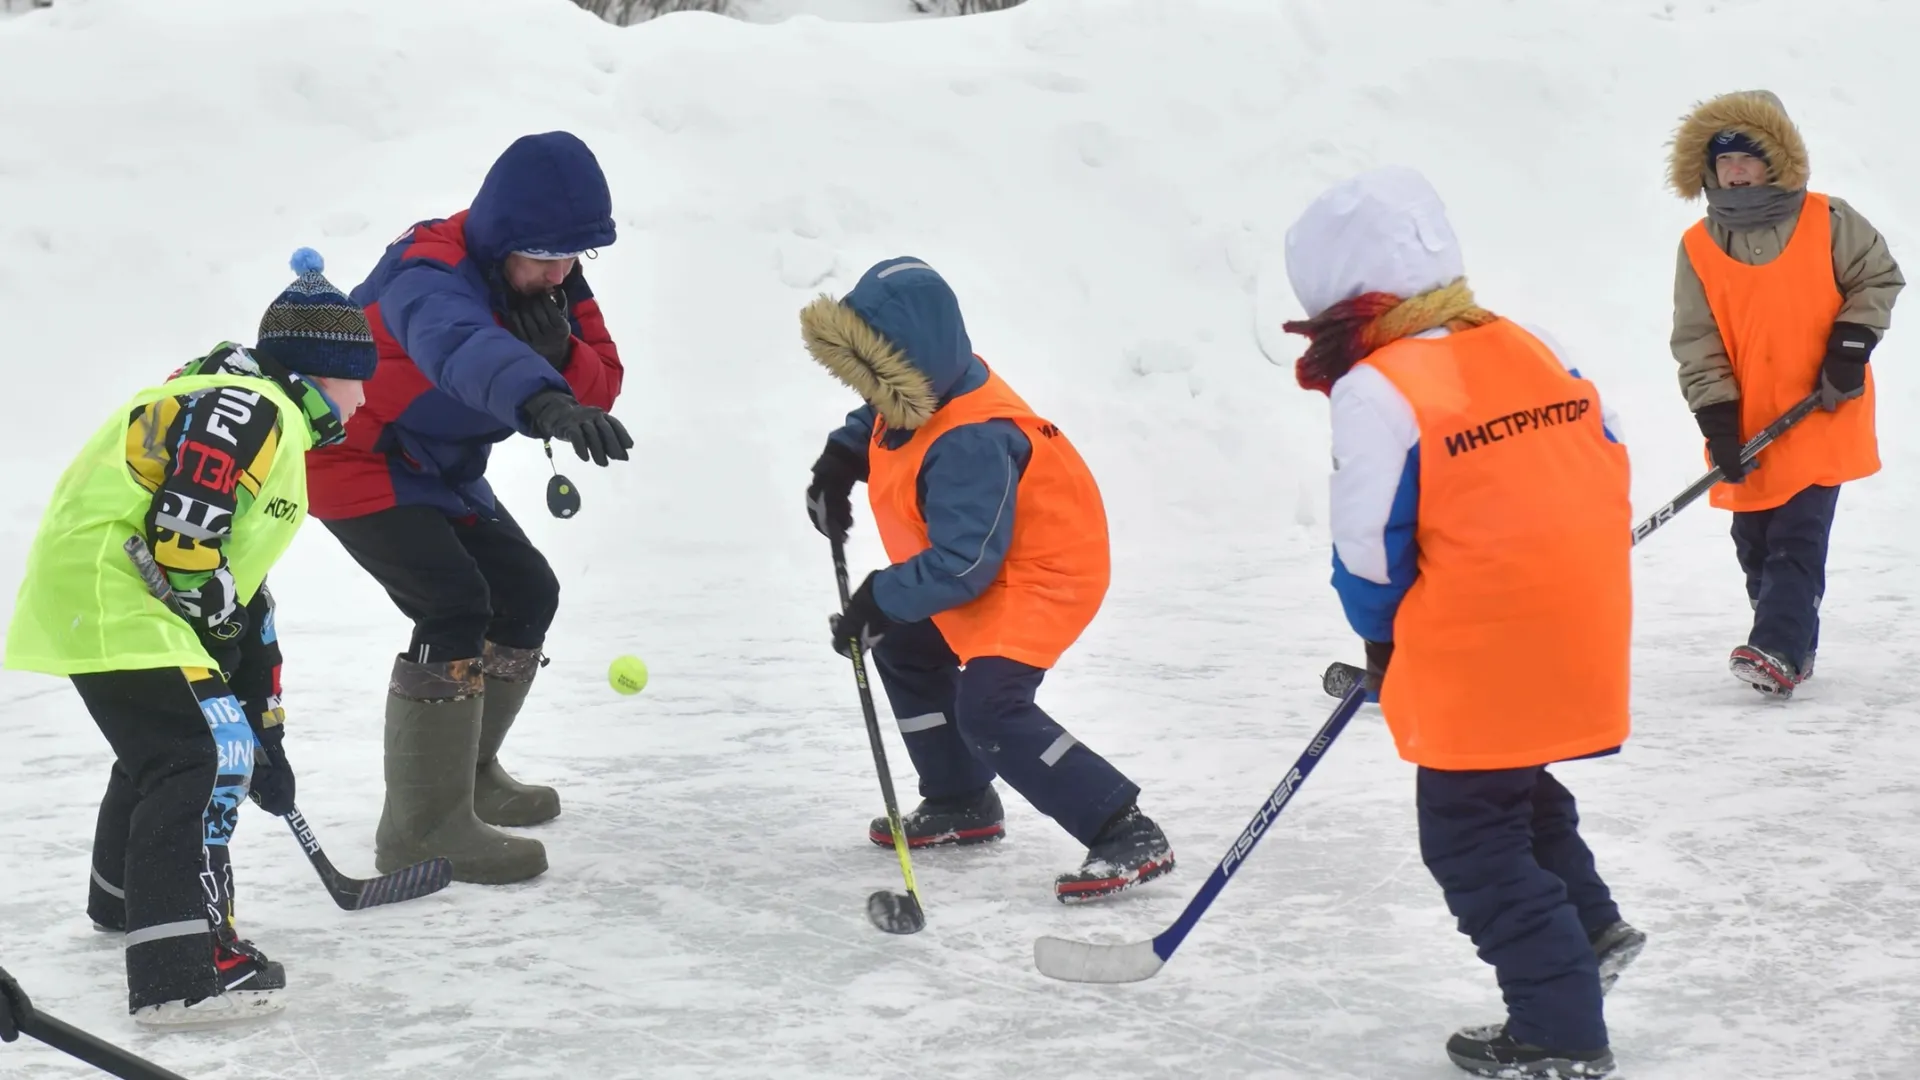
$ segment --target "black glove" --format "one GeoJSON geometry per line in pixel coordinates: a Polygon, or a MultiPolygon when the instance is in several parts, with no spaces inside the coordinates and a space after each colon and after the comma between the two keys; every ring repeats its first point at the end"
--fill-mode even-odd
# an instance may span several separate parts
{"type": "Polygon", "coordinates": [[[829,617],[835,652],[844,657],[851,657],[851,639],[859,637],[863,654],[869,653],[897,624],[879,608],[873,597],[873,587],[877,573],[870,573],[850,598],[846,611],[829,617]]]}
{"type": "Polygon", "coordinates": [[[844,542],[852,525],[851,491],[855,482],[866,480],[868,469],[865,458],[835,440],[829,439],[825,449],[812,468],[812,481],[806,491],[807,510],[815,529],[828,538],[844,542]]]}
{"type": "Polygon", "coordinates": [[[522,406],[532,429],[544,438],[557,438],[571,444],[582,462],[591,459],[596,465],[606,466],[609,459],[626,460],[633,441],[619,421],[600,408],[579,404],[570,394],[556,390],[546,390],[532,396],[522,406]]]}
{"type": "Polygon", "coordinates": [[[223,564],[199,587],[188,590],[175,589],[175,597],[183,614],[224,677],[239,668],[243,644],[249,625],[248,610],[238,605],[235,583],[227,566],[223,564]]]}
{"type": "Polygon", "coordinates": [[[1703,407],[1695,413],[1697,423],[1707,443],[1707,449],[1714,466],[1720,469],[1726,482],[1738,484],[1750,470],[1751,463],[1742,464],[1741,411],[1740,401],[1717,403],[1703,407]]]}
{"type": "Polygon", "coordinates": [[[554,290],[529,296],[515,293],[509,296],[502,315],[504,327],[545,359],[557,370],[564,370],[570,361],[572,353],[571,326],[567,311],[567,301],[564,291],[554,290]]]}
{"type": "Polygon", "coordinates": [[[284,725],[278,716],[263,717],[250,715],[249,719],[258,745],[253,768],[250,792],[254,801],[269,813],[283,817],[295,808],[295,775],[284,753],[284,725]]]}
{"type": "Polygon", "coordinates": [[[1878,339],[1877,333],[1870,328],[1845,321],[1834,323],[1830,333],[1819,379],[1820,406],[1831,413],[1842,403],[1862,396],[1865,392],[1866,366],[1878,339]]]}
{"type": "Polygon", "coordinates": [[[0,1042],[14,1042],[20,1037],[19,1023],[32,1016],[32,1005],[18,984],[4,969],[0,969],[0,1042]]]}
{"type": "Polygon", "coordinates": [[[1366,660],[1366,674],[1363,680],[1367,690],[1367,701],[1378,703],[1385,674],[1394,649],[1393,642],[1384,642],[1364,641],[1366,660]]]}

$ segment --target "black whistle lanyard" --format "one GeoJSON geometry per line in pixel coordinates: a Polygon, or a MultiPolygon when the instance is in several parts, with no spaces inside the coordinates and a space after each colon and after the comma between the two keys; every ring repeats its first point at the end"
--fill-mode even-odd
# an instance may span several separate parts
{"type": "Polygon", "coordinates": [[[577,489],[567,477],[558,473],[550,440],[542,440],[545,454],[554,473],[547,486],[547,502],[550,513],[557,518],[570,518],[578,512],[581,502],[577,489]]]}

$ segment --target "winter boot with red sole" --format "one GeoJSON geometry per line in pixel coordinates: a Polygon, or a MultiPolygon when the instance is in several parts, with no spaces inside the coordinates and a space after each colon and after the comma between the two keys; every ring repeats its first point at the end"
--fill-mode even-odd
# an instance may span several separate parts
{"type": "MultiPolygon", "coordinates": [[[[965,846],[999,840],[1004,836],[1004,812],[997,791],[990,785],[979,791],[951,797],[923,799],[918,807],[902,815],[902,826],[911,849],[941,846],[965,846]]],[[[874,845],[891,849],[894,843],[888,819],[883,816],[874,818],[870,824],[869,837],[874,845]]]]}

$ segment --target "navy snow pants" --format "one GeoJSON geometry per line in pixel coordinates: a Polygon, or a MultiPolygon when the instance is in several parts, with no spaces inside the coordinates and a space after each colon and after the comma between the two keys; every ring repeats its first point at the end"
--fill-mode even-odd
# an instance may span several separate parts
{"type": "Polygon", "coordinates": [[[1608,1046],[1597,964],[1590,937],[1619,919],[1619,912],[1579,831],[1573,795],[1541,766],[1489,771],[1443,771],[1421,767],[1417,776],[1417,807],[1422,858],[1441,887],[1460,930],[1473,941],[1481,958],[1493,966],[1508,1008],[1508,1031],[1522,1042],[1562,1051],[1594,1050],[1608,1046]]]}
{"type": "Polygon", "coordinates": [[[1839,486],[1809,486],[1781,506],[1770,510],[1734,513],[1731,532],[1755,615],[1748,643],[1803,669],[1808,656],[1817,649],[1819,632],[1818,609],[1823,596],[1830,531],[1836,511],[1839,486]]]}
{"type": "Polygon", "coordinates": [[[1135,800],[1140,790],[1106,760],[1080,742],[1034,703],[1046,670],[1001,657],[979,657],[963,668],[931,619],[891,630],[873,649],[873,658],[918,776],[922,798],[944,798],[980,790],[999,775],[1035,808],[1053,819],[1083,844],[1090,845],[1108,819],[1135,800]]]}

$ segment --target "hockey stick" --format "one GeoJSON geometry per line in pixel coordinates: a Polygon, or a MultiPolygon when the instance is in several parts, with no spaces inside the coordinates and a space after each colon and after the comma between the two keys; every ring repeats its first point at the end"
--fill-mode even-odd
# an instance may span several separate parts
{"type": "Polygon", "coordinates": [[[4,969],[0,969],[0,995],[6,999],[0,1006],[12,1014],[18,1032],[123,1080],[187,1080],[180,1075],[34,1008],[25,993],[4,969]]]}
{"type": "Polygon", "coordinates": [[[435,857],[371,879],[358,879],[343,875],[328,859],[308,823],[296,808],[289,811],[285,819],[317,872],[329,894],[341,909],[352,911],[403,902],[427,896],[446,888],[453,881],[453,865],[447,857],[435,857]]]}
{"type": "MultiPolygon", "coordinates": [[[[913,875],[907,842],[887,762],[873,698],[867,676],[863,643],[856,636],[849,639],[851,661],[892,837],[902,872],[906,891],[904,895],[882,890],[872,893],[867,900],[868,917],[875,926],[888,933],[911,934],[925,928],[926,920],[913,875]]],[[[842,612],[850,605],[849,581],[843,540],[833,539],[832,554],[842,612]]]]}
{"type": "Polygon", "coordinates": [[[1337,699],[1343,698],[1352,687],[1363,682],[1366,674],[1364,668],[1336,661],[1330,664],[1324,673],[1322,685],[1326,694],[1337,699]]]}
{"type": "Polygon", "coordinates": [[[1324,754],[1358,710],[1366,697],[1364,682],[1352,682],[1341,701],[1175,922],[1153,939],[1118,945],[1105,945],[1048,937],[1035,940],[1034,961],[1040,973],[1059,980],[1095,983],[1139,982],[1156,974],[1171,956],[1273,823],[1324,754]]]}
{"type": "MultiPolygon", "coordinates": [[[[444,889],[452,880],[452,862],[444,857],[436,857],[373,879],[354,879],[341,874],[328,860],[310,827],[295,808],[285,817],[332,898],[343,910],[357,910],[419,898],[444,889]]],[[[188,618],[164,573],[141,536],[134,535],[122,546],[150,594],[183,620],[188,618]]],[[[265,756],[265,748],[256,746],[256,753],[265,756]]]]}
{"type": "MultiPolygon", "coordinates": [[[[1635,546],[1650,534],[1670,521],[1682,509],[1699,498],[1724,479],[1724,472],[1716,466],[1637,526],[1632,533],[1635,546]]],[[[1744,463],[1751,461],[1764,449],[1812,412],[1819,402],[1820,393],[1816,390],[1797,403],[1742,447],[1740,460],[1744,463]]]]}

